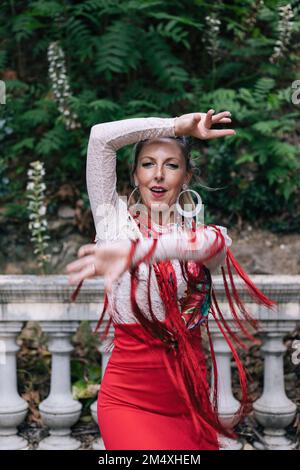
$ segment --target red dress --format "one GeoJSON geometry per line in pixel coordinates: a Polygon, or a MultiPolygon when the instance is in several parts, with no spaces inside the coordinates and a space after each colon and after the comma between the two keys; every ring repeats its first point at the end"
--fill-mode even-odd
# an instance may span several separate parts
{"type": "MultiPolygon", "coordinates": [[[[166,349],[159,339],[153,339],[138,323],[127,324],[121,328],[119,324],[113,323],[115,333],[114,346],[112,353],[106,367],[99,392],[97,406],[99,428],[106,450],[113,450],[133,449],[138,450],[152,449],[159,450],[218,450],[219,446],[216,432],[203,420],[202,427],[204,436],[196,435],[186,403],[174,385],[167,371],[165,362],[166,358],[166,349]],[[140,341],[133,339],[131,335],[126,333],[126,329],[131,329],[140,336],[140,341]],[[147,335],[150,340],[149,344],[145,342],[147,335]]],[[[198,357],[204,373],[206,373],[205,357],[201,345],[201,331],[199,327],[193,330],[191,343],[198,357]]],[[[171,364],[177,359],[171,354],[170,359],[171,364]]]]}

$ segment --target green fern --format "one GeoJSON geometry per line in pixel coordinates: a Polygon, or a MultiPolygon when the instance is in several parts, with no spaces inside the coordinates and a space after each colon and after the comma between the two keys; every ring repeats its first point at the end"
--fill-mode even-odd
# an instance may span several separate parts
{"type": "Polygon", "coordinates": [[[33,36],[36,30],[42,29],[45,27],[42,22],[38,21],[34,16],[28,13],[24,13],[16,16],[13,20],[12,30],[15,35],[17,41],[28,40],[32,36],[33,36]]]}
{"type": "Polygon", "coordinates": [[[188,41],[188,32],[183,27],[179,26],[176,20],[171,20],[166,23],[160,23],[156,26],[150,24],[149,33],[156,33],[165,38],[169,38],[175,43],[184,45],[186,49],[190,49],[190,45],[188,41]]]}
{"type": "Polygon", "coordinates": [[[120,20],[117,20],[107,28],[106,32],[99,38],[97,45],[97,51],[95,61],[95,71],[100,74],[104,73],[106,79],[110,80],[113,74],[128,73],[131,69],[135,70],[142,56],[138,49],[135,46],[137,39],[137,29],[131,25],[120,20]]]}
{"type": "Polygon", "coordinates": [[[145,50],[145,61],[149,69],[152,73],[159,83],[167,83],[170,88],[180,88],[184,83],[188,81],[188,74],[184,67],[183,62],[171,52],[170,48],[165,41],[154,33],[152,31],[147,32],[145,44],[149,46],[145,50]]]}
{"type": "Polygon", "coordinates": [[[43,136],[38,144],[37,143],[36,150],[38,155],[48,156],[60,150],[64,147],[65,142],[64,141],[64,131],[63,126],[57,126],[43,134],[43,136]]]}
{"type": "Polygon", "coordinates": [[[85,60],[92,58],[94,53],[93,38],[89,29],[85,23],[80,19],[72,16],[66,20],[65,24],[67,39],[68,44],[73,48],[77,49],[77,57],[82,64],[85,60]]]}

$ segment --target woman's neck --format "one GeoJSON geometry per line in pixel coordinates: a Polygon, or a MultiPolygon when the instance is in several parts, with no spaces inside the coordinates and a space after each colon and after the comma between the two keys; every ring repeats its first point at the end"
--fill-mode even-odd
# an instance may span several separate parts
{"type": "Polygon", "coordinates": [[[163,211],[165,212],[159,211],[152,211],[151,213],[151,210],[147,208],[147,211],[148,223],[152,225],[155,224],[159,226],[164,227],[170,224],[173,224],[178,222],[178,214],[176,218],[176,216],[173,211],[163,211]]]}
{"type": "Polygon", "coordinates": [[[149,207],[141,203],[137,203],[130,208],[131,215],[142,222],[143,227],[147,227],[155,232],[163,230],[168,230],[174,227],[181,229],[185,228],[190,228],[192,221],[184,219],[176,209],[176,207],[172,207],[170,210],[158,211],[151,210],[149,207]]]}

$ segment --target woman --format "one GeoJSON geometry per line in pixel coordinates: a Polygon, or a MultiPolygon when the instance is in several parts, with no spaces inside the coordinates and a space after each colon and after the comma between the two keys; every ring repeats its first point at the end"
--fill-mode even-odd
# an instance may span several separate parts
{"type": "Polygon", "coordinates": [[[113,349],[103,377],[98,397],[98,417],[100,430],[106,449],[202,449],[217,450],[221,436],[236,437],[234,432],[225,428],[219,420],[217,405],[217,384],[218,372],[208,326],[208,312],[212,313],[216,322],[231,348],[239,370],[242,390],[242,402],[236,418],[242,417],[247,400],[246,375],[231,340],[245,346],[223,317],[216,300],[212,284],[211,273],[221,266],[226,292],[235,323],[251,340],[256,341],[245,327],[245,322],[257,328],[257,323],[246,310],[238,295],[232,276],[231,265],[244,280],[250,292],[258,301],[269,307],[274,304],[256,288],[234,258],[229,248],[232,242],[224,227],[195,223],[194,217],[201,207],[201,199],[191,212],[185,209],[191,199],[186,197],[186,189],[194,173],[185,136],[190,135],[200,139],[209,139],[236,134],[233,129],[211,129],[212,125],[232,122],[228,111],[215,114],[213,109],[206,113],[192,113],[173,118],[137,118],[99,124],[92,127],[88,148],[87,163],[87,186],[96,229],[96,244],[89,244],[80,248],[78,255],[80,259],[67,265],[70,284],[80,283],[72,296],[74,301],[84,279],[103,275],[105,283],[105,298],[104,307],[98,326],[102,323],[106,311],[110,316],[102,340],[106,335],[112,322],[114,329],[113,349]],[[140,203],[129,207],[116,192],[116,151],[125,144],[136,143],[133,173],[134,182],[140,193],[140,203]],[[209,337],[212,358],[214,391],[211,398],[207,376],[206,361],[201,342],[201,327],[205,327],[209,337]],[[233,300],[230,294],[224,268],[226,264],[233,293],[233,300]],[[184,204],[179,200],[183,192],[185,197],[184,204]]]}

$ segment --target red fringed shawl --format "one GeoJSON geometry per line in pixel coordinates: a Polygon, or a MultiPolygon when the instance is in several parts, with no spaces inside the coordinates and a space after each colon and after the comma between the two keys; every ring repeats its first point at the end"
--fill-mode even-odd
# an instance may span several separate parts
{"type": "MultiPolygon", "coordinates": [[[[236,331],[239,331],[256,344],[262,343],[249,332],[247,325],[257,330],[260,326],[258,320],[252,317],[241,300],[234,282],[233,272],[243,280],[250,294],[256,302],[272,309],[277,304],[264,295],[254,284],[234,257],[230,249],[226,247],[226,262],[227,274],[224,266],[221,266],[224,288],[232,316],[230,320],[232,328],[224,317],[219,307],[213,285],[209,269],[205,267],[203,263],[225,248],[225,239],[220,229],[215,225],[209,224],[215,231],[217,236],[206,259],[201,262],[179,260],[183,276],[187,283],[187,287],[183,298],[178,299],[176,275],[171,261],[167,260],[154,263],[149,265],[149,275],[147,285],[147,293],[149,309],[151,320],[147,318],[136,302],[136,291],[138,283],[139,264],[150,260],[155,249],[157,238],[153,240],[150,250],[134,267],[130,267],[132,258],[139,240],[132,240],[130,252],[128,258],[128,265],[131,276],[131,303],[133,312],[138,322],[149,332],[152,337],[159,338],[165,343],[167,353],[176,355],[176,371],[171,366],[167,360],[166,363],[170,376],[185,398],[192,417],[196,432],[201,433],[201,421],[204,420],[218,432],[225,436],[235,439],[238,437],[234,431],[223,426],[219,419],[217,398],[218,392],[218,375],[216,359],[208,321],[208,314],[212,314],[216,324],[226,340],[231,350],[238,369],[242,396],[240,406],[233,418],[232,422],[236,424],[245,414],[247,405],[249,401],[246,372],[240,360],[234,343],[246,350],[250,349],[241,339],[236,331]],[[206,374],[202,371],[195,351],[191,345],[190,338],[191,330],[201,325],[206,328],[212,362],[213,384],[213,393],[210,399],[206,374]],[[163,323],[157,319],[152,311],[150,291],[151,268],[154,269],[166,314],[166,319],[163,323]]],[[[107,292],[105,294],[103,310],[95,330],[95,334],[103,321],[108,304],[107,292]]],[[[101,342],[106,338],[113,319],[109,318],[104,332],[100,338],[101,342]]],[[[80,281],[70,300],[75,301],[82,284],[80,281]]],[[[196,240],[194,223],[191,233],[190,243],[196,240]]],[[[126,329],[126,323],[117,325],[126,329]]]]}

